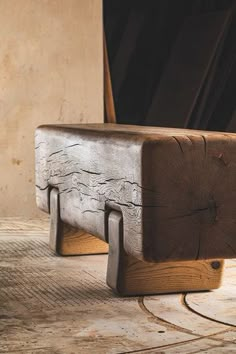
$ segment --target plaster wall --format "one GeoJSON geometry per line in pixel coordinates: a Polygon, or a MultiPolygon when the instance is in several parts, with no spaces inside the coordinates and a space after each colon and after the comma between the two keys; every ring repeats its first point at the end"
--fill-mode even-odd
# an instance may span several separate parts
{"type": "Polygon", "coordinates": [[[34,169],[34,131],[37,126],[46,123],[76,123],[103,122],[103,69],[102,46],[102,1],[98,0],[0,0],[0,216],[22,216],[33,217],[41,214],[35,206],[34,169]]]}

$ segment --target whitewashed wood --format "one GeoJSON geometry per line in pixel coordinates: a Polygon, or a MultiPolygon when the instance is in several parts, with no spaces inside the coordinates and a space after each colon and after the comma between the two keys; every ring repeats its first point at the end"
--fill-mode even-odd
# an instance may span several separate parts
{"type": "Polygon", "coordinates": [[[105,214],[106,203],[120,205],[124,212],[125,224],[125,234],[129,235],[125,242],[125,246],[130,252],[142,255],[142,228],[141,215],[142,211],[141,163],[140,150],[143,142],[134,136],[128,141],[118,136],[115,143],[113,136],[107,136],[105,143],[96,139],[90,139],[91,135],[86,130],[79,135],[73,130],[66,131],[60,130],[54,134],[54,127],[49,130],[40,128],[36,134],[36,200],[40,209],[48,211],[48,185],[59,188],[61,209],[60,213],[62,221],[72,226],[82,229],[103,239],[105,238],[105,214]],[[130,167],[124,170],[116,158],[117,154],[122,156],[122,165],[130,167]],[[132,229],[129,223],[130,218],[136,219],[132,229]],[[126,190],[125,197],[121,191],[126,190]]]}

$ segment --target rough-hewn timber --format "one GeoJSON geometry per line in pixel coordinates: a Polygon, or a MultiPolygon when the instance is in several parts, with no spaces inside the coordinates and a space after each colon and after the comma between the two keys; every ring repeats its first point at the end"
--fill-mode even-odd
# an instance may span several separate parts
{"type": "Polygon", "coordinates": [[[48,126],[38,128],[36,135],[36,185],[38,206],[43,210],[48,211],[49,207],[48,199],[51,186],[58,188],[60,195],[60,212],[62,221],[75,227],[80,228],[103,239],[107,238],[107,212],[109,208],[118,209],[122,212],[124,223],[124,247],[127,254],[149,261],[169,261],[220,258],[234,258],[236,253],[236,225],[235,221],[236,209],[236,135],[232,134],[176,129],[101,124],[101,125],[48,126]]]}

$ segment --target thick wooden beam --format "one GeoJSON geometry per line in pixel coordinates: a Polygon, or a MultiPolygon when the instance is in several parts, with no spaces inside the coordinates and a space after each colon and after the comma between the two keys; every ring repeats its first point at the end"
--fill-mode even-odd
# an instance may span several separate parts
{"type": "Polygon", "coordinates": [[[118,204],[124,218],[124,242],[126,253],[143,261],[154,262],[202,260],[216,258],[234,258],[236,250],[235,224],[236,198],[235,180],[236,176],[236,138],[235,134],[176,129],[105,124],[91,125],[40,127],[37,132],[36,151],[36,166],[37,204],[43,210],[48,211],[48,190],[52,187],[59,189],[61,206],[61,219],[75,228],[82,229],[105,240],[106,236],[106,205],[118,204]]]}

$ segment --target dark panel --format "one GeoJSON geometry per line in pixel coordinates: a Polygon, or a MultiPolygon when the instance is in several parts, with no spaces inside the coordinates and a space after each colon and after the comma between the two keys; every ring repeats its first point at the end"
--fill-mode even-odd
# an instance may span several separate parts
{"type": "Polygon", "coordinates": [[[163,74],[158,88],[145,121],[146,125],[172,126],[175,127],[187,127],[190,121],[193,112],[199,98],[208,74],[218,50],[221,41],[228,24],[229,18],[229,14],[224,12],[218,12],[191,17],[186,20],[171,53],[167,66],[163,74]]]}

